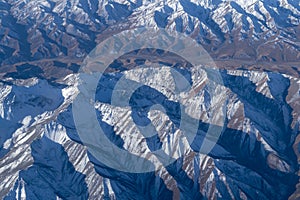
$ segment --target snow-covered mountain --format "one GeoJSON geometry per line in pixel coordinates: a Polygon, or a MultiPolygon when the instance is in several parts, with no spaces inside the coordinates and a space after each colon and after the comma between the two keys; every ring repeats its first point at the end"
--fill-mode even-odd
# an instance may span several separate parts
{"type": "MultiPolygon", "coordinates": [[[[113,0],[107,1],[87,0],[0,0],[0,197],[4,199],[273,199],[299,199],[299,165],[300,81],[299,76],[300,40],[299,36],[300,4],[299,0],[240,0],[236,1],[216,0],[178,0],[174,1],[144,0],[113,0]],[[196,75],[188,68],[180,68],[180,73],[187,75],[197,93],[185,103],[187,115],[199,118],[199,127],[195,138],[187,151],[182,151],[179,144],[186,143],[184,136],[178,127],[178,98],[168,89],[173,87],[175,82],[169,69],[173,61],[167,60],[163,69],[156,73],[146,71],[142,73],[133,68],[129,70],[118,70],[128,63],[123,59],[111,66],[113,70],[105,74],[99,83],[95,107],[100,126],[105,127],[107,137],[118,147],[132,151],[140,156],[148,156],[160,164],[160,159],[149,156],[155,150],[178,144],[172,153],[180,158],[167,167],[162,165],[154,172],[137,174],[122,172],[106,166],[91,154],[83,144],[77,132],[73,117],[72,103],[78,94],[78,70],[84,59],[97,44],[114,34],[141,26],[162,28],[187,34],[203,46],[215,61],[224,82],[216,85],[218,96],[211,96],[206,85],[210,78],[206,71],[196,75]],[[106,100],[121,76],[137,82],[141,81],[147,86],[138,90],[131,102],[144,102],[146,107],[160,99],[168,99],[167,114],[157,110],[150,110],[147,117],[157,125],[157,136],[147,139],[143,138],[133,119],[132,110],[140,108],[111,106],[106,100]],[[209,116],[210,108],[219,108],[224,111],[225,122],[218,142],[208,155],[198,153],[204,137],[210,125],[209,116]],[[150,76],[137,76],[137,74],[147,74],[150,76]]],[[[138,57],[132,62],[139,65],[138,57]]]]}
{"type": "Polygon", "coordinates": [[[62,77],[77,70],[84,57],[102,40],[125,29],[142,26],[159,27],[186,33],[201,43],[215,60],[220,61],[219,66],[234,69],[242,67],[277,71],[298,76],[297,62],[299,58],[299,26],[300,6],[298,0],[266,0],[236,1],[215,0],[209,1],[190,1],[186,0],[166,1],[156,0],[146,1],[138,0],[134,1],[120,0],[108,1],[86,0],[64,0],[60,1],[48,0],[0,0],[1,27],[0,54],[1,71],[2,76],[10,72],[19,77],[27,69],[31,69],[35,75],[55,79],[62,77]],[[58,73],[52,73],[49,66],[58,73]],[[23,68],[24,63],[31,65],[23,68]]]}
{"type": "MultiPolygon", "coordinates": [[[[156,172],[140,174],[132,174],[108,168],[88,153],[82,144],[76,130],[73,119],[71,103],[78,93],[76,84],[77,76],[72,74],[64,79],[65,86],[60,87],[49,85],[47,81],[35,79],[28,82],[15,83],[12,85],[1,83],[1,158],[0,163],[1,191],[0,195],[6,199],[13,199],[26,197],[26,199],[50,199],[108,199],[183,199],[220,198],[231,199],[235,198],[248,199],[285,199],[295,191],[295,186],[298,180],[297,174],[298,139],[294,141],[299,132],[299,105],[300,83],[299,79],[274,73],[267,73],[236,71],[221,71],[224,84],[220,97],[227,96],[226,111],[226,123],[217,144],[209,155],[197,154],[202,141],[201,134],[207,127],[205,120],[205,105],[215,106],[221,103],[208,98],[206,86],[201,88],[197,97],[192,101],[193,107],[201,106],[203,110],[198,133],[189,151],[184,153],[182,157],[172,164],[161,168],[156,172]]],[[[141,137],[135,136],[137,130],[131,119],[130,110],[123,108],[114,108],[110,105],[102,101],[101,96],[95,109],[99,111],[101,116],[100,124],[114,127],[112,131],[107,129],[113,143],[127,149],[140,149],[139,153],[150,152],[161,142],[167,145],[170,141],[179,142],[183,139],[180,131],[170,132],[173,122],[165,115],[155,112],[151,114],[151,120],[156,121],[159,128],[159,140],[146,141],[141,137]],[[108,115],[112,116],[109,121],[105,120],[108,115]]],[[[163,91],[162,87],[166,86],[164,82],[157,81],[155,85],[149,77],[147,84],[151,85],[154,91],[163,91]]],[[[112,77],[111,73],[103,81],[103,89],[110,89],[112,77]]],[[[133,72],[125,71],[125,75],[129,78],[137,81],[140,77],[135,77],[133,72]]],[[[156,80],[163,80],[169,75],[170,71],[166,70],[156,80]]],[[[191,109],[190,116],[195,112],[191,109]]],[[[208,77],[202,76],[203,81],[208,77]]]]}

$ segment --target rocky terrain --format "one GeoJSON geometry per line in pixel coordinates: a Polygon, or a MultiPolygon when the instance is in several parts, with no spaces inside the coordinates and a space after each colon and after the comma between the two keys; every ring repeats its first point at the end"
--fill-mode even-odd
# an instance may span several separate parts
{"type": "Polygon", "coordinates": [[[134,1],[120,0],[111,1],[79,0],[66,1],[40,0],[35,1],[31,0],[1,0],[0,4],[1,28],[0,52],[1,76],[5,77],[28,78],[24,74],[25,70],[30,70],[32,74],[27,76],[38,76],[53,80],[77,71],[84,57],[101,41],[110,36],[123,30],[141,26],[159,27],[186,33],[203,45],[215,60],[220,68],[233,69],[247,69],[267,71],[277,71],[299,77],[299,21],[300,9],[298,0],[286,0],[274,1],[270,0],[230,1],[215,0],[193,1],[184,0],[176,1],[160,1],[156,0],[148,1],[138,0],[134,1]]]}
{"type": "Polygon", "coordinates": [[[0,197],[4,199],[85,199],[298,199],[300,194],[299,181],[299,125],[300,121],[299,38],[300,6],[298,0],[279,0],[226,1],[218,0],[190,1],[186,0],[172,1],[130,1],[120,0],[108,1],[82,0],[61,1],[53,0],[0,0],[0,187],[0,197]],[[76,129],[72,107],[74,99],[79,95],[78,71],[84,59],[97,44],[114,34],[141,26],[147,26],[185,33],[202,45],[212,57],[219,69],[197,71],[197,65],[191,68],[187,65],[177,66],[182,61],[174,56],[162,55],[145,51],[135,52],[115,61],[99,81],[94,107],[100,125],[111,142],[120,148],[148,158],[158,166],[155,172],[131,173],[115,170],[102,163],[87,150],[76,129]],[[130,106],[116,106],[110,104],[111,93],[121,76],[133,81],[145,83],[133,95],[130,106]],[[186,115],[199,121],[198,129],[190,144],[179,126],[178,104],[184,105],[186,115]],[[170,88],[175,88],[176,81],[170,69],[176,69],[189,80],[194,93],[185,101],[179,100],[186,93],[174,94],[170,88]],[[210,126],[220,129],[220,138],[207,156],[199,151],[210,126]],[[174,147],[170,153],[178,159],[166,167],[153,151],[174,147]],[[155,124],[157,135],[145,139],[137,124],[148,120],[155,124]],[[163,67],[159,69],[138,69],[142,59],[150,55],[152,60],[143,59],[142,63],[162,63],[163,67]],[[218,115],[224,118],[224,124],[211,124],[211,108],[218,110],[218,115]],[[214,82],[216,94],[211,96],[207,82],[214,82]],[[213,79],[209,73],[220,73],[222,83],[213,79]],[[156,103],[163,105],[165,111],[149,108],[156,103]],[[145,112],[144,118],[137,118],[135,113],[145,112]],[[181,145],[190,147],[182,150],[181,145]]]}

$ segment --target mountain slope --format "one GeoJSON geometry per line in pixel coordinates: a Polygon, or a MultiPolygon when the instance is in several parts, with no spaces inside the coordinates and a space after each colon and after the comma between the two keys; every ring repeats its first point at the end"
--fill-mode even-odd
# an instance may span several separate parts
{"type": "MultiPolygon", "coordinates": [[[[199,131],[191,147],[192,151],[185,152],[183,157],[167,167],[163,167],[155,173],[133,174],[117,171],[104,165],[87,152],[81,143],[74,124],[70,105],[71,101],[77,94],[74,84],[77,76],[71,76],[65,79],[65,84],[71,85],[62,89],[60,93],[64,96],[63,104],[58,97],[54,101],[61,105],[54,110],[45,111],[34,115],[10,118],[11,124],[15,121],[20,123],[19,128],[15,127],[12,134],[4,143],[4,149],[8,151],[1,157],[1,177],[5,177],[5,182],[1,186],[2,196],[7,195],[7,199],[13,199],[17,196],[25,196],[31,199],[37,199],[47,193],[49,197],[68,199],[75,195],[82,195],[82,199],[91,198],[132,199],[164,199],[177,198],[192,199],[205,197],[209,199],[214,198],[282,199],[287,198],[295,191],[295,185],[298,178],[295,174],[298,169],[297,156],[293,147],[299,128],[299,113],[296,105],[299,99],[300,84],[297,79],[272,73],[266,73],[235,71],[223,71],[224,83],[224,91],[221,95],[227,94],[228,98],[226,106],[226,122],[225,127],[216,145],[209,155],[195,154],[199,149],[206,126],[205,117],[200,121],[199,131]],[[238,90],[241,86],[247,90],[238,90]],[[286,102],[287,96],[290,100],[286,102]]],[[[131,149],[137,144],[141,150],[151,152],[151,143],[144,142],[141,137],[127,137],[136,133],[128,110],[120,110],[100,101],[96,108],[104,118],[100,119],[101,124],[108,123],[117,131],[109,135],[117,134],[122,142],[121,148],[131,149]],[[105,120],[105,116],[110,113],[113,119],[109,122],[105,120]],[[114,113],[115,108],[120,111],[114,113]],[[133,132],[126,132],[129,128],[133,132]]],[[[3,104],[2,119],[6,120],[15,113],[25,113],[19,109],[28,109],[32,106],[37,107],[45,104],[38,101],[33,101],[25,98],[23,105],[29,105],[22,108],[18,107],[18,95],[24,94],[10,90],[3,98],[2,103],[14,97],[10,104],[3,104]]],[[[167,116],[153,112],[151,120],[162,118],[160,123],[168,125],[164,127],[160,125],[159,137],[162,142],[168,144],[167,137],[173,137],[172,141],[182,140],[180,132],[163,132],[174,124],[167,116]]],[[[35,96],[34,88],[40,86],[45,91],[54,87],[39,81],[27,89],[33,92],[31,96],[35,96]]],[[[192,101],[192,107],[197,105],[205,93],[205,87],[199,91],[199,99],[192,101]]],[[[155,85],[150,86],[155,90],[161,91],[161,82],[157,81],[155,85]]],[[[133,72],[126,71],[128,77],[136,80],[133,72]]],[[[28,90],[23,86],[14,86],[20,90],[28,90]]],[[[168,71],[164,71],[161,78],[168,76],[168,71]]],[[[3,85],[0,88],[10,88],[13,86],[3,85]]],[[[210,100],[211,105],[220,103],[210,100]]],[[[110,82],[104,81],[105,85],[109,86],[110,82]]]]}
{"type": "Polygon", "coordinates": [[[0,197],[6,199],[40,199],[46,197],[52,199],[286,199],[297,199],[299,195],[299,164],[300,82],[299,78],[300,6],[298,0],[242,0],[236,1],[214,0],[195,1],[123,0],[100,1],[92,0],[0,0],[0,197]],[[84,59],[97,44],[114,34],[140,26],[162,28],[187,34],[203,46],[212,57],[219,69],[213,69],[210,73],[219,73],[223,82],[215,82],[216,95],[211,95],[207,83],[213,81],[208,71],[202,70],[198,73],[188,66],[180,68],[177,57],[169,57],[160,51],[158,62],[164,66],[158,72],[150,68],[141,70],[138,66],[152,60],[142,59],[146,52],[138,51],[115,60],[99,82],[94,109],[97,114],[99,125],[104,127],[107,138],[117,147],[147,158],[158,166],[155,172],[136,174],[119,171],[106,166],[92,154],[82,142],[73,118],[73,101],[79,93],[78,71],[84,59]],[[128,107],[110,105],[110,94],[122,76],[134,81],[146,84],[134,92],[128,107]],[[196,93],[189,96],[188,100],[180,101],[180,97],[188,94],[175,94],[171,89],[177,85],[170,68],[177,68],[178,72],[187,77],[196,93]],[[179,104],[184,106],[187,116],[199,120],[198,128],[192,141],[188,141],[180,127],[179,104]],[[210,126],[222,131],[217,143],[208,155],[199,152],[210,126]],[[152,152],[163,149],[178,159],[166,167],[160,157],[152,152]],[[155,123],[155,135],[145,139],[138,125],[150,123],[155,123]],[[213,124],[210,120],[211,110],[217,109],[219,115],[225,118],[224,124],[213,124]],[[158,103],[163,106],[157,108],[151,107],[158,103]],[[188,149],[180,148],[187,145],[188,149]]]}
{"type": "Polygon", "coordinates": [[[299,22],[300,10],[297,1],[288,0],[274,1],[265,0],[247,1],[223,1],[219,0],[194,2],[186,0],[170,1],[138,1],[132,2],[127,0],[103,2],[83,0],[61,1],[42,0],[36,1],[5,1],[1,0],[1,24],[0,59],[2,77],[16,77],[15,71],[22,73],[24,64],[30,64],[29,69],[36,71],[35,76],[45,77],[51,80],[63,77],[67,74],[77,71],[84,57],[95,47],[97,43],[108,37],[125,29],[141,26],[160,27],[186,33],[202,44],[215,60],[220,61],[218,66],[236,69],[240,67],[247,69],[253,68],[272,71],[278,71],[282,73],[298,76],[299,44],[299,22]],[[49,66],[57,72],[49,71],[49,66]]]}

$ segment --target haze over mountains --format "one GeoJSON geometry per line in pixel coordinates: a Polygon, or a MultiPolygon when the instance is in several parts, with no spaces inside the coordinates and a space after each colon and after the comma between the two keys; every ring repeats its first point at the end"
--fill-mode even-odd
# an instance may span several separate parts
{"type": "MultiPolygon", "coordinates": [[[[252,0],[226,1],[222,0],[136,1],[117,0],[113,1],[81,0],[60,1],[52,0],[0,0],[0,197],[6,199],[86,199],[286,199],[299,199],[298,178],[299,164],[300,82],[299,78],[300,40],[300,4],[298,0],[252,0]],[[187,115],[193,117],[199,112],[199,129],[189,151],[183,153],[179,147],[173,150],[173,155],[183,155],[177,161],[168,166],[163,166],[155,172],[136,174],[121,172],[104,165],[91,154],[82,143],[75,127],[71,104],[78,94],[78,71],[84,59],[96,45],[113,34],[140,26],[163,28],[184,33],[193,38],[207,50],[220,70],[212,69],[223,78],[223,83],[216,83],[217,95],[212,97],[206,84],[212,79],[207,71],[198,74],[190,68],[182,67],[178,70],[186,76],[198,93],[184,103],[187,115]],[[209,126],[210,109],[219,107],[224,113],[225,121],[219,140],[209,155],[198,154],[199,150],[209,126]]],[[[120,148],[133,151],[140,156],[150,155],[152,151],[185,142],[184,136],[179,127],[178,100],[169,88],[173,88],[176,81],[168,67],[176,65],[176,58],[162,62],[166,66],[157,71],[149,69],[142,72],[134,68],[141,63],[157,61],[141,59],[149,51],[141,51],[118,60],[111,64],[111,70],[99,81],[95,107],[99,122],[110,141],[120,148]],[[133,119],[134,109],[151,106],[158,99],[167,99],[166,114],[158,110],[150,110],[147,116],[156,126],[157,135],[152,138],[143,138],[133,119]],[[146,83],[133,95],[131,107],[112,106],[109,102],[110,96],[117,82],[123,76],[133,81],[146,83]],[[150,74],[147,78],[138,74],[150,74]]]]}

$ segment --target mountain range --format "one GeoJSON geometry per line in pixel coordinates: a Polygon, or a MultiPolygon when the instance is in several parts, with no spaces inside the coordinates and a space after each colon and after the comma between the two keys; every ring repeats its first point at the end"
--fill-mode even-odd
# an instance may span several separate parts
{"type": "MultiPolygon", "coordinates": [[[[0,197],[4,199],[277,199],[300,199],[299,177],[300,141],[300,82],[299,77],[300,39],[300,4],[298,0],[240,0],[236,1],[216,0],[165,0],[113,0],[107,1],[83,0],[0,0],[0,197]],[[99,81],[94,104],[100,125],[111,142],[120,148],[134,151],[139,156],[150,155],[152,151],[175,145],[173,155],[180,155],[176,161],[153,172],[131,173],[119,171],[103,164],[87,149],[77,132],[72,110],[73,102],[79,94],[79,69],[90,52],[101,42],[117,33],[143,26],[180,32],[192,38],[208,52],[218,67],[210,73],[220,73],[223,83],[216,83],[217,95],[212,96],[206,84],[212,79],[209,72],[204,70],[200,75],[188,67],[181,67],[178,71],[190,80],[192,87],[197,90],[197,94],[184,103],[187,115],[194,117],[198,113],[199,125],[195,138],[186,152],[182,152],[178,145],[186,142],[179,126],[178,99],[168,88],[173,88],[176,81],[169,69],[175,66],[178,60],[174,59],[159,63],[164,66],[158,72],[145,69],[142,74],[137,67],[142,63],[157,61],[141,59],[150,51],[141,51],[115,61],[99,81]],[[131,100],[131,107],[113,106],[107,101],[121,76],[136,82],[143,82],[145,86],[138,89],[131,100]],[[219,108],[223,112],[225,120],[217,143],[208,155],[198,152],[210,125],[210,109],[219,108]],[[165,113],[159,110],[148,110],[147,117],[141,119],[154,121],[157,128],[157,134],[151,138],[143,138],[136,124],[134,113],[150,107],[161,99],[167,101],[165,113]]],[[[168,57],[163,53],[159,60],[168,57]]]]}

